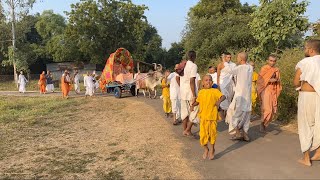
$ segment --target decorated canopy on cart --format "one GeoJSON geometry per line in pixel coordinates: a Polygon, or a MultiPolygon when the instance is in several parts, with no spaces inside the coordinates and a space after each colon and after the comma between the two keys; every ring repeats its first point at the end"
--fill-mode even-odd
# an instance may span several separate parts
{"type": "Polygon", "coordinates": [[[129,83],[133,81],[133,71],[134,65],[132,57],[129,51],[124,48],[120,48],[110,55],[110,56],[107,60],[105,67],[102,73],[107,83],[114,82],[116,81],[123,84],[129,83]]]}

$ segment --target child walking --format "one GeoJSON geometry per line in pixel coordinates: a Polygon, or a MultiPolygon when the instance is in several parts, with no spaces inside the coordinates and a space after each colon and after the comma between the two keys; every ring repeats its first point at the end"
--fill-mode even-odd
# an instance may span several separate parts
{"type": "Polygon", "coordinates": [[[168,70],[166,70],[164,75],[166,76],[163,78],[161,83],[162,87],[162,91],[163,105],[163,109],[167,117],[169,117],[170,114],[172,110],[171,105],[170,95],[169,84],[167,83],[167,79],[170,74],[170,71],[168,70]]]}
{"type": "Polygon", "coordinates": [[[210,161],[214,159],[215,147],[214,149],[217,133],[217,121],[221,119],[218,113],[218,108],[220,104],[226,97],[217,89],[212,88],[213,82],[211,75],[205,75],[202,81],[203,89],[200,90],[197,98],[195,103],[192,104],[191,111],[195,106],[199,105],[199,111],[198,115],[200,119],[200,143],[202,147],[203,145],[204,150],[203,159],[207,159],[209,157],[210,161]],[[209,150],[208,144],[211,146],[209,150]]]}

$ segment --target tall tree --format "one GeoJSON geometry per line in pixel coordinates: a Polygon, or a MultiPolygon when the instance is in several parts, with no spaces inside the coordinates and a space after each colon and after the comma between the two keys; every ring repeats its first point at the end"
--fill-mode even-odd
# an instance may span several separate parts
{"type": "Polygon", "coordinates": [[[265,58],[268,54],[272,52],[279,53],[279,50],[288,47],[293,47],[300,43],[301,43],[302,37],[304,33],[308,27],[308,19],[302,15],[306,12],[306,10],[308,3],[306,0],[299,2],[296,0],[261,0],[260,5],[252,15],[253,19],[250,25],[254,38],[259,42],[257,47],[253,51],[258,59],[265,58]]]}
{"type": "Polygon", "coordinates": [[[242,5],[239,0],[232,0],[228,1],[222,0],[200,0],[198,4],[191,9],[188,14],[188,23],[185,30],[184,36],[182,41],[186,50],[192,49],[197,51],[198,55],[198,59],[197,64],[202,68],[206,67],[212,59],[219,56],[222,52],[227,50],[229,51],[241,49],[245,49],[253,47],[256,43],[251,34],[248,24],[253,18],[249,16],[253,12],[253,8],[247,4],[242,5]]]}
{"type": "Polygon", "coordinates": [[[12,37],[12,47],[10,47],[9,52],[10,61],[13,66],[14,72],[14,78],[16,83],[17,81],[17,64],[18,62],[16,58],[16,23],[17,17],[20,18],[28,14],[29,10],[35,2],[35,0],[4,0],[4,2],[7,6],[9,9],[6,11],[10,12],[11,27],[12,37]]]}
{"type": "Polygon", "coordinates": [[[182,60],[184,53],[185,55],[183,44],[181,43],[173,43],[172,42],[171,47],[167,52],[165,57],[166,67],[171,68],[172,68],[182,60]]]}
{"type": "Polygon", "coordinates": [[[145,54],[148,48],[147,46],[152,46],[156,44],[156,46],[161,46],[161,38],[154,36],[151,38],[146,38],[146,33],[151,29],[143,12],[148,8],[143,5],[136,5],[131,2],[131,0],[120,0],[122,1],[114,0],[84,0],[71,6],[72,8],[68,14],[69,23],[66,30],[67,38],[75,43],[79,50],[87,60],[93,63],[104,63],[106,58],[119,47],[126,47],[133,55],[141,60],[146,58],[145,54]],[[147,42],[144,40],[146,39],[150,40],[147,42]],[[159,40],[153,40],[157,38],[159,40]]]}
{"type": "Polygon", "coordinates": [[[66,28],[67,26],[65,18],[62,15],[56,14],[51,10],[47,10],[42,13],[39,17],[39,19],[36,24],[36,28],[42,39],[42,41],[38,48],[37,53],[40,57],[57,62],[70,61],[79,61],[81,58],[81,53],[77,50],[75,41],[71,41],[66,34],[66,28]]]}
{"type": "Polygon", "coordinates": [[[314,37],[320,39],[320,20],[316,21],[318,22],[312,24],[312,29],[313,31],[314,37]]]}

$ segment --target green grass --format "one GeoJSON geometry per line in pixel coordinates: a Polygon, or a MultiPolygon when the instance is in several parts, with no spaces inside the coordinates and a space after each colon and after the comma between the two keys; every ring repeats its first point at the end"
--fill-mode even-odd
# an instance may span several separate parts
{"type": "MultiPolygon", "coordinates": [[[[18,88],[14,82],[15,81],[7,81],[1,82],[0,80],[0,91],[18,91],[18,88]]],[[[26,91],[39,91],[39,89],[38,80],[31,80],[26,86],[26,91]]],[[[55,83],[54,85],[55,91],[60,91],[60,87],[59,83],[55,83]]],[[[82,83],[80,83],[80,90],[83,91],[85,90],[85,88],[82,81],[82,83]]]]}
{"type": "MultiPolygon", "coordinates": [[[[14,82],[15,81],[7,81],[3,82],[0,82],[0,91],[18,91],[18,87],[17,86],[14,82]]],[[[38,83],[38,80],[31,80],[31,82],[30,80],[28,84],[27,82],[26,89],[28,91],[38,91],[39,89],[39,87],[37,83],[38,83]]]]}
{"type": "Polygon", "coordinates": [[[29,125],[27,126],[39,125],[46,126],[51,125],[50,121],[45,121],[48,119],[54,119],[54,117],[58,117],[60,114],[58,113],[64,112],[64,116],[67,117],[72,115],[72,113],[67,113],[73,111],[77,104],[80,99],[68,99],[66,100],[59,97],[45,97],[47,98],[39,97],[0,97],[0,123],[10,124],[29,125]]]}

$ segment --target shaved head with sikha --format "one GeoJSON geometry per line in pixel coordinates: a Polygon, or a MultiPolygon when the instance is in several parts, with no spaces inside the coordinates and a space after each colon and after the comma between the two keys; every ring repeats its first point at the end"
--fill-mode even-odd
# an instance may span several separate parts
{"type": "Polygon", "coordinates": [[[248,56],[249,55],[245,52],[242,52],[238,54],[237,59],[237,60],[239,64],[243,64],[247,62],[248,56]]]}
{"type": "Polygon", "coordinates": [[[305,44],[305,56],[307,57],[311,57],[315,55],[319,55],[320,53],[320,40],[312,39],[313,40],[308,40],[305,44]]]}

